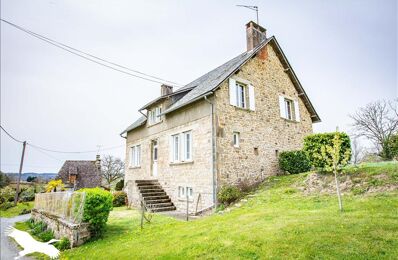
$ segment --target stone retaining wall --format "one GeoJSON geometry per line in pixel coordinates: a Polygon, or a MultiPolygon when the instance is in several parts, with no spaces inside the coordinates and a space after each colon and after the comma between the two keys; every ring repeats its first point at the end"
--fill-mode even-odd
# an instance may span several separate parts
{"type": "Polygon", "coordinates": [[[37,209],[32,209],[31,216],[34,221],[42,221],[47,224],[47,227],[53,231],[56,239],[60,239],[64,237],[68,238],[71,244],[71,247],[75,247],[80,245],[87,241],[90,237],[90,233],[88,229],[89,224],[87,223],[76,224],[68,222],[57,216],[50,214],[46,212],[35,210],[37,209]]]}

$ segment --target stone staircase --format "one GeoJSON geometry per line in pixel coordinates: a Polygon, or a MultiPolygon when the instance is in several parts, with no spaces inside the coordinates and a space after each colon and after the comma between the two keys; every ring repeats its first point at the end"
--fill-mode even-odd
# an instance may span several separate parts
{"type": "Polygon", "coordinates": [[[135,180],[136,186],[137,186],[142,197],[148,209],[153,212],[157,212],[172,211],[177,209],[172,202],[170,198],[163,189],[161,185],[159,184],[158,180],[135,180]]]}

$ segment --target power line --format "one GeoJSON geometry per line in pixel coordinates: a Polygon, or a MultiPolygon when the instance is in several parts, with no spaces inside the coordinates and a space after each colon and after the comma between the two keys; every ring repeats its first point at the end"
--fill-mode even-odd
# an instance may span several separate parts
{"type": "MultiPolygon", "coordinates": [[[[98,152],[98,148],[97,150],[79,151],[63,151],[50,149],[38,146],[32,144],[28,144],[28,145],[37,149],[38,149],[49,152],[57,153],[74,154],[91,153],[96,153],[98,152]]],[[[102,151],[110,150],[122,147],[124,145],[118,145],[120,146],[115,146],[103,149],[100,150],[102,151]]]]}
{"type": "MultiPolygon", "coordinates": [[[[98,152],[98,148],[97,150],[77,151],[67,151],[55,150],[39,146],[29,143],[27,143],[27,145],[38,150],[39,150],[56,153],[73,154],[93,153],[97,153],[98,152]]],[[[22,143],[24,143],[13,136],[8,132],[3,128],[5,127],[0,126],[3,131],[12,139],[17,142],[22,143]]],[[[106,148],[100,150],[102,151],[106,151],[115,149],[123,147],[125,145],[119,145],[117,146],[113,146],[106,148]]],[[[55,159],[59,160],[58,158],[52,157],[55,159]]]]}
{"type": "Polygon", "coordinates": [[[19,143],[23,143],[24,142],[17,139],[14,137],[9,133],[1,126],[0,127],[10,138],[19,143]]]}
{"type": "Polygon", "coordinates": [[[78,56],[82,58],[108,68],[131,76],[145,80],[153,82],[162,84],[166,83],[167,84],[171,84],[179,86],[182,86],[182,84],[167,80],[145,73],[126,67],[91,54],[77,49],[68,45],[62,43],[51,39],[42,35],[36,33],[25,28],[3,19],[0,19],[1,21],[6,23],[11,26],[41,40],[46,42],[56,47],[78,56]],[[136,75],[122,70],[103,63],[101,62],[105,62],[114,66],[139,74],[144,76],[136,75]]]}

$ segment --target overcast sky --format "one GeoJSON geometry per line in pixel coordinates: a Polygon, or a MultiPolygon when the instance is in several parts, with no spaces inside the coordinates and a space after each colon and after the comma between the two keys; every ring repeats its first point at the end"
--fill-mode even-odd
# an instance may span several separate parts
{"type": "MultiPolygon", "coordinates": [[[[351,121],[348,115],[369,102],[398,96],[397,77],[397,1],[332,0],[328,1],[229,1],[94,1],[2,0],[1,5],[1,17],[35,32],[76,48],[140,71],[173,81],[185,84],[244,51],[246,47],[244,23],[256,18],[253,11],[235,6],[236,4],[259,5],[259,23],[266,28],[268,36],[275,35],[279,42],[323,122],[314,125],[314,132],[333,131],[337,125],[343,130],[349,131],[351,121]]],[[[2,22],[1,27],[1,125],[17,138],[45,148],[66,151],[93,151],[100,145],[105,148],[119,146],[119,148],[100,152],[124,158],[124,140],[118,135],[121,131],[139,117],[138,108],[160,94],[160,84],[145,81],[108,69],[80,58],[41,41],[2,22]]],[[[65,159],[94,159],[96,153],[74,154],[43,153],[27,146],[24,172],[57,172],[65,159]]],[[[17,173],[22,145],[11,140],[1,132],[1,171],[17,173]]]]}

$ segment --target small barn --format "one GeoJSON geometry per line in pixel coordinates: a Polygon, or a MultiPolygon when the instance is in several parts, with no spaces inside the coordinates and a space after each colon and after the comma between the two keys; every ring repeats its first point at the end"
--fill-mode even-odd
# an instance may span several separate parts
{"type": "Polygon", "coordinates": [[[57,175],[57,179],[61,179],[64,184],[66,189],[77,190],[83,188],[92,188],[101,186],[101,160],[99,155],[97,155],[95,160],[66,160],[57,175]]]}

